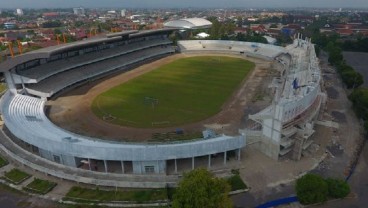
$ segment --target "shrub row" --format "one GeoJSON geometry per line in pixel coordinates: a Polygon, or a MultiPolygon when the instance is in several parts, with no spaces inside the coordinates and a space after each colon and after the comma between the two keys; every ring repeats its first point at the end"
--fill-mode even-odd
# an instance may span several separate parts
{"type": "Polygon", "coordinates": [[[329,198],[343,198],[347,196],[350,192],[350,188],[348,184],[344,180],[338,179],[329,178],[325,179],[318,175],[314,174],[307,174],[297,180],[296,184],[296,188],[297,196],[301,204],[311,204],[325,202],[329,198]]]}
{"type": "Polygon", "coordinates": [[[353,88],[354,89],[362,85],[364,82],[363,76],[358,72],[357,72],[350,66],[346,64],[344,58],[343,60],[342,50],[338,44],[330,42],[329,43],[325,48],[329,55],[328,61],[333,65],[336,67],[337,71],[341,77],[342,80],[347,87],[349,89],[353,88]]]}

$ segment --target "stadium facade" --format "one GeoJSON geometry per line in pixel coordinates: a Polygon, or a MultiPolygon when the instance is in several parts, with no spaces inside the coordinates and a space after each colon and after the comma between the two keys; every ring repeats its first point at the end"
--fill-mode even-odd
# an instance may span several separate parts
{"type": "Polygon", "coordinates": [[[183,52],[199,52],[208,51],[220,53],[237,54],[273,61],[278,67],[278,74],[269,86],[270,91],[273,96],[273,100],[271,105],[256,114],[248,116],[247,127],[239,131],[247,137],[247,143],[251,143],[256,146],[259,150],[268,156],[276,160],[288,154],[293,160],[299,160],[303,152],[313,143],[312,136],[314,133],[314,123],[318,116],[321,108],[326,100],[326,96],[321,90],[321,84],[322,80],[317,57],[316,56],[314,46],[308,38],[304,40],[298,37],[294,39],[294,43],[286,47],[282,47],[258,43],[230,41],[202,40],[180,41],[179,45],[183,52]]]}
{"type": "Polygon", "coordinates": [[[246,140],[255,141],[262,152],[275,159],[293,149],[300,149],[297,156],[310,142],[309,138],[313,133],[313,122],[319,110],[324,97],[320,90],[320,73],[313,46],[309,40],[296,39],[294,43],[286,48],[264,44],[232,41],[179,41],[175,47],[168,37],[175,29],[169,29],[153,30],[155,31],[130,31],[111,34],[105,37],[93,39],[41,49],[15,57],[0,64],[1,72],[4,73],[9,90],[3,96],[1,102],[1,110],[6,132],[12,142],[26,148],[36,156],[67,166],[77,168],[84,164],[89,164],[89,170],[93,170],[93,161],[103,162],[105,172],[109,172],[109,164],[119,165],[121,169],[120,173],[126,173],[127,164],[131,165],[133,174],[166,174],[168,161],[174,161],[176,173],[178,159],[187,158],[191,160],[194,169],[195,157],[208,156],[208,166],[211,166],[211,155],[218,154],[224,154],[224,164],[226,164],[228,152],[235,152],[235,158],[240,159],[240,152],[246,145],[246,140]],[[250,117],[255,123],[252,127],[240,131],[239,136],[218,135],[211,138],[200,138],[193,141],[165,143],[133,143],[108,141],[76,134],[61,128],[52,123],[45,114],[45,106],[46,100],[65,90],[108,75],[120,71],[134,70],[136,66],[167,56],[176,52],[187,53],[196,53],[213,52],[255,57],[276,62],[281,65],[280,76],[273,81],[271,88],[274,92],[274,100],[271,106],[250,117]]]}
{"type": "Polygon", "coordinates": [[[60,128],[51,122],[45,114],[45,102],[50,98],[65,90],[108,75],[118,71],[122,72],[132,70],[141,64],[167,56],[176,52],[176,48],[167,36],[175,29],[163,29],[151,31],[131,31],[111,34],[105,37],[88,40],[46,48],[21,55],[0,64],[1,69],[5,76],[9,89],[2,98],[1,105],[2,116],[5,123],[6,132],[13,142],[25,147],[36,155],[57,163],[76,168],[88,164],[90,170],[94,170],[94,164],[103,162],[105,172],[109,172],[110,166],[119,167],[121,173],[145,174],[166,174],[167,161],[174,161],[176,173],[177,171],[177,159],[190,158],[194,169],[196,157],[208,156],[208,166],[211,166],[211,155],[220,153],[224,155],[224,163],[226,164],[228,152],[235,152],[236,157],[240,159],[240,149],[245,146],[245,139],[244,135],[234,136],[219,135],[208,138],[199,138],[193,141],[165,143],[137,143],[115,142],[79,135],[60,128]],[[126,169],[132,169],[131,173],[126,169]]]}

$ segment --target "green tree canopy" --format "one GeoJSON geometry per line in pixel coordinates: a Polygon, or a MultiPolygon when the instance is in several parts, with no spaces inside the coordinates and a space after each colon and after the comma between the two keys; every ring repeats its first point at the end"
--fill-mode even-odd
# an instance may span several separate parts
{"type": "Polygon", "coordinates": [[[297,196],[299,200],[302,204],[310,204],[324,202],[327,200],[328,194],[328,186],[324,179],[320,176],[313,174],[307,174],[297,180],[296,184],[296,188],[297,196]]]}
{"type": "Polygon", "coordinates": [[[186,174],[185,174],[176,191],[174,195],[173,200],[172,207],[175,208],[228,208],[232,207],[232,203],[228,196],[228,192],[230,191],[230,187],[226,181],[226,180],[214,177],[210,172],[205,169],[201,168],[200,169],[196,169],[186,174]]]}
{"type": "Polygon", "coordinates": [[[326,181],[328,185],[328,192],[330,197],[337,198],[343,198],[347,196],[350,192],[350,188],[348,184],[344,181],[340,179],[327,178],[326,181]]]}
{"type": "MultiPolygon", "coordinates": [[[[351,100],[353,104],[353,108],[356,113],[356,114],[358,117],[363,119],[366,120],[368,119],[368,89],[366,88],[357,88],[359,89],[354,89],[354,91],[349,95],[349,99],[351,100]]],[[[368,131],[368,128],[366,128],[367,129],[368,131]]]]}

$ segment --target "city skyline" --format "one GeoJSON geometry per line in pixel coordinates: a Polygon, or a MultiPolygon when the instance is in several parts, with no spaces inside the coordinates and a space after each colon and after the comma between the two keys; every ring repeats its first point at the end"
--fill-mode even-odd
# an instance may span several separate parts
{"type": "Polygon", "coordinates": [[[232,0],[228,1],[218,0],[203,0],[199,2],[194,0],[175,0],[168,2],[165,0],[137,0],[133,2],[126,0],[109,0],[101,1],[93,0],[95,1],[87,0],[66,0],[62,1],[50,0],[14,0],[1,5],[2,8],[66,8],[82,6],[88,8],[108,8],[113,7],[124,8],[186,8],[191,7],[196,8],[253,8],[295,8],[302,7],[319,8],[317,7],[326,8],[368,8],[368,1],[364,0],[354,0],[350,1],[342,0],[325,0],[322,2],[319,0],[307,0],[309,1],[301,0],[260,0],[256,1],[250,0],[232,0]]]}

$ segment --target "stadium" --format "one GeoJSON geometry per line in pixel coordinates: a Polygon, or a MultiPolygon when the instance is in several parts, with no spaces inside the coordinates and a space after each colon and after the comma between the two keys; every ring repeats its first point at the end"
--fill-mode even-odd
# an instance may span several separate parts
{"type": "MultiPolygon", "coordinates": [[[[270,157],[277,159],[293,150],[296,159],[300,158],[302,150],[307,148],[311,143],[310,137],[313,133],[313,122],[320,109],[324,96],[320,91],[320,73],[313,46],[310,41],[297,38],[293,44],[285,48],[266,44],[230,41],[215,41],[205,40],[179,41],[176,46],[168,37],[172,33],[186,26],[148,31],[128,31],[110,34],[102,37],[42,49],[17,56],[0,64],[1,71],[5,76],[8,88],[1,100],[1,109],[5,135],[1,142],[3,151],[20,162],[37,170],[58,177],[74,181],[109,186],[120,186],[133,187],[142,185],[134,182],[143,178],[130,179],[127,183],[120,175],[167,175],[171,173],[177,174],[181,162],[190,164],[189,169],[195,168],[197,161],[205,159],[207,168],[211,168],[214,156],[225,166],[230,156],[236,160],[240,160],[241,152],[249,141],[256,144],[260,150],[270,157]],[[105,124],[115,120],[115,116],[109,113],[101,114],[99,121],[103,125],[115,125],[113,132],[118,129],[126,140],[110,139],[103,137],[95,137],[87,132],[76,132],[56,123],[52,118],[53,107],[48,105],[60,97],[72,97],[71,92],[83,94],[78,88],[94,89],[94,83],[103,80],[108,82],[116,77],[134,72],[142,66],[148,66],[162,60],[179,55],[190,57],[200,57],[210,53],[215,57],[231,56],[241,58],[251,58],[272,62],[279,66],[279,76],[272,81],[270,88],[274,94],[272,105],[254,115],[249,115],[246,125],[229,134],[225,134],[202,126],[193,128],[202,133],[196,137],[184,140],[144,141],[128,136],[133,127],[118,127],[114,124],[105,124]],[[109,181],[105,178],[113,176],[109,181]]],[[[194,125],[186,123],[178,126],[165,120],[153,120],[147,123],[162,132],[172,131],[176,135],[180,135],[194,125]]],[[[141,100],[146,107],[154,110],[163,105],[164,99],[158,99],[150,94],[144,94],[141,100]]],[[[148,180],[162,182],[155,184],[143,184],[147,187],[165,187],[171,179],[160,179],[153,177],[148,180]]],[[[79,121],[90,122],[90,117],[82,113],[74,115],[79,121]]],[[[220,114],[227,111],[216,110],[203,117],[189,121],[194,123],[216,113],[220,114]]],[[[145,132],[146,130],[133,126],[134,132],[145,132]]],[[[197,27],[206,26],[207,22],[200,22],[197,27]]],[[[137,78],[147,75],[142,72],[137,78]]],[[[235,90],[232,86],[231,93],[235,90]]],[[[195,100],[187,100],[194,103],[195,100]]],[[[93,126],[89,129],[97,129],[93,126]]]]}

